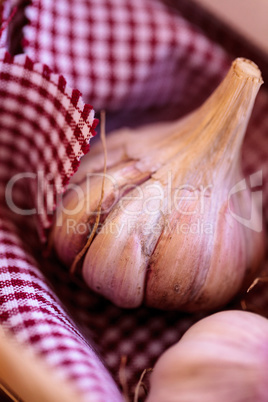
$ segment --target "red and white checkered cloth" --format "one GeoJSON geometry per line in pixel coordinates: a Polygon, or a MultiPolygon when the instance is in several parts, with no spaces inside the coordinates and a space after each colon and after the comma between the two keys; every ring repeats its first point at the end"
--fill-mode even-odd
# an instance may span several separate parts
{"type": "Polygon", "coordinates": [[[25,52],[33,59],[47,64],[56,72],[63,74],[71,86],[80,90],[85,101],[93,104],[95,109],[116,110],[134,108],[144,108],[154,106],[162,107],[168,103],[187,102],[192,103],[194,98],[203,91],[204,84],[203,75],[207,76],[212,86],[219,81],[222,71],[227,67],[228,59],[220,47],[210,42],[185,20],[173,12],[159,0],[67,0],[47,1],[33,0],[25,10],[29,23],[25,25],[23,43],[25,52]]]}
{"type": "MultiPolygon", "coordinates": [[[[93,104],[95,109],[106,108],[117,115],[110,115],[110,121],[116,118],[116,125],[124,124],[132,109],[132,116],[148,116],[152,119],[166,118],[175,104],[178,116],[184,114],[205,99],[227,71],[230,58],[217,44],[210,41],[191,24],[158,0],[33,0],[30,5],[26,0],[16,0],[18,12],[12,20],[9,37],[12,45],[20,35],[18,29],[24,24],[21,12],[24,8],[29,21],[23,28],[23,43],[25,54],[12,58],[3,50],[0,56],[0,198],[1,202],[0,217],[0,323],[13,333],[19,341],[28,344],[54,368],[59,375],[69,380],[83,395],[85,400],[120,402],[122,398],[112,378],[101,362],[107,365],[117,383],[121,355],[127,355],[128,361],[125,372],[131,395],[143,369],[150,367],[164,350],[179,339],[185,330],[201,317],[170,312],[159,312],[145,307],[125,312],[90,291],[85,285],[70,277],[66,269],[53,256],[45,257],[37,234],[37,226],[43,240],[51,223],[55,203],[77,168],[81,157],[88,149],[89,138],[94,134],[95,119],[92,108],[81,101],[78,91],[70,89],[63,78],[56,74],[63,74],[69,84],[82,92],[84,100],[93,104]],[[37,215],[24,216],[16,212],[16,207],[26,209],[37,208],[37,215]]],[[[268,146],[268,94],[263,89],[258,97],[243,148],[243,164],[246,175],[263,169],[264,211],[268,220],[268,146]]]]}
{"type": "Polygon", "coordinates": [[[22,215],[20,211],[29,211],[36,206],[40,229],[45,229],[51,224],[52,214],[57,195],[62,192],[69,179],[77,169],[81,156],[88,151],[90,138],[94,133],[95,122],[92,107],[83,103],[78,92],[70,89],[62,77],[50,73],[47,67],[40,64],[33,64],[27,56],[23,55],[12,58],[3,49],[0,53],[0,124],[1,128],[0,143],[1,166],[0,181],[1,212],[0,217],[0,287],[0,314],[1,324],[13,332],[19,341],[32,344],[38,353],[43,355],[49,364],[58,368],[59,375],[76,382],[77,389],[85,394],[89,394],[92,401],[121,401],[120,394],[107,371],[94,351],[79,332],[76,326],[66,313],[60,302],[42,274],[39,265],[42,260],[42,251],[35,240],[36,232],[30,216],[22,215]],[[32,180],[28,185],[22,182],[32,180]],[[39,261],[34,258],[35,253],[39,261]]]}
{"type": "Polygon", "coordinates": [[[38,216],[41,220],[41,226],[44,230],[50,226],[57,194],[62,193],[68,181],[78,168],[80,158],[89,151],[89,140],[92,136],[97,122],[94,118],[94,113],[90,105],[86,105],[81,101],[79,91],[70,89],[62,76],[51,74],[47,65],[35,64],[26,56],[17,56],[14,60],[2,49],[0,53],[1,67],[1,87],[0,92],[2,117],[1,124],[2,128],[1,139],[5,159],[9,161],[9,165],[1,170],[1,180],[6,180],[10,175],[10,164],[12,164],[12,174],[27,171],[34,183],[32,188],[35,207],[37,207],[37,196],[45,199],[40,211],[40,201],[38,207],[38,216]],[[42,187],[36,193],[36,182],[42,182],[42,187]],[[18,157],[11,157],[15,151],[18,157]],[[9,132],[14,132],[13,139],[9,132]]]}

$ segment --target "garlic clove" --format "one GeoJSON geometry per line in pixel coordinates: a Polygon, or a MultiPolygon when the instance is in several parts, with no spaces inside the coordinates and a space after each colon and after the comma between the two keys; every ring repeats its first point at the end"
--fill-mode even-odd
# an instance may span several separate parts
{"type": "Polygon", "coordinates": [[[143,210],[144,196],[149,197],[154,197],[154,189],[148,186],[149,179],[145,186],[141,185],[136,194],[134,189],[129,196],[128,194],[120,200],[106,220],[100,232],[95,238],[86,255],[83,265],[83,277],[92,290],[98,291],[106,297],[114,301],[116,305],[124,307],[138,307],[143,301],[147,265],[163,225],[163,216],[160,210],[157,214],[149,216],[143,210]],[[158,233],[146,232],[147,227],[151,228],[151,226],[157,223],[159,224],[158,233]]]}
{"type": "Polygon", "coordinates": [[[193,325],[183,336],[180,341],[163,353],[155,365],[150,379],[151,388],[146,402],[180,401],[203,402],[242,402],[247,401],[262,402],[267,401],[268,390],[267,373],[268,365],[267,360],[268,320],[256,314],[240,311],[224,311],[205,318],[193,325]]]}
{"type": "MultiPolygon", "coordinates": [[[[55,223],[53,229],[54,247],[57,253],[65,264],[71,266],[76,256],[84,246],[96,220],[96,215],[102,187],[103,173],[99,172],[87,172],[86,178],[84,174],[82,182],[72,183],[69,190],[64,196],[62,201],[62,205],[58,207],[55,223]]],[[[102,223],[112,208],[118,201],[122,195],[128,192],[133,186],[138,185],[147,179],[149,176],[148,172],[142,172],[136,168],[133,161],[122,162],[108,170],[105,176],[105,182],[104,193],[100,223],[102,223]]]]}
{"type": "MultiPolygon", "coordinates": [[[[177,309],[185,311],[193,311],[214,309],[227,303],[241,288],[245,279],[245,269],[248,265],[247,246],[244,236],[244,229],[237,223],[230,225],[227,220],[228,206],[223,203],[221,209],[213,210],[213,205],[209,202],[207,207],[212,209],[206,215],[205,222],[202,215],[189,216],[171,215],[167,231],[162,233],[149,263],[149,270],[146,285],[146,304],[155,307],[160,306],[164,309],[177,309]],[[164,264],[168,269],[168,273],[161,268],[164,264]]],[[[253,243],[261,246],[261,252],[255,264],[251,263],[252,271],[256,270],[263,254],[263,244],[262,238],[253,243]]],[[[249,284],[251,280],[249,275],[245,283],[249,284]]],[[[182,204],[185,212],[187,206],[182,204]]]]}

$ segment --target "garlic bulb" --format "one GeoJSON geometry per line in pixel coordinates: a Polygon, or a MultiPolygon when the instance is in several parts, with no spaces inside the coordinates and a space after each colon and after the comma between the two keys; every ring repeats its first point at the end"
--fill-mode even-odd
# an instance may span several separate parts
{"type": "MultiPolygon", "coordinates": [[[[134,130],[123,129],[108,136],[107,141],[108,155],[104,194],[102,204],[101,225],[84,259],[82,273],[88,286],[113,301],[116,305],[129,308],[136,307],[144,303],[152,307],[190,311],[213,309],[225,304],[242,288],[251,281],[263,257],[264,251],[264,235],[258,224],[257,229],[248,223],[249,214],[259,221],[261,212],[251,199],[250,190],[240,191],[243,180],[240,165],[240,152],[243,139],[256,95],[262,82],[260,71],[255,64],[248,60],[239,58],[234,61],[225,79],[201,107],[189,115],[175,122],[148,125],[134,130]]],[[[95,219],[102,181],[103,157],[101,148],[98,144],[83,161],[79,172],[73,179],[73,189],[66,193],[62,206],[58,208],[53,234],[55,250],[62,261],[70,266],[86,242],[95,219]]]]}
{"type": "Polygon", "coordinates": [[[194,325],[184,334],[180,341],[161,355],[154,368],[150,379],[151,387],[149,395],[145,402],[227,402],[243,402],[247,401],[264,402],[268,401],[268,384],[267,377],[268,363],[267,356],[268,334],[268,320],[258,315],[242,311],[224,311],[205,318],[194,325]]]}

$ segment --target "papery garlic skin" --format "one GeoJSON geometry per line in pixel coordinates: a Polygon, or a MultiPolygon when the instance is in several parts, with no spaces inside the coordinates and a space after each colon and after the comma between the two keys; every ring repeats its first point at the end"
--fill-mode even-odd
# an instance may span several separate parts
{"type": "MultiPolygon", "coordinates": [[[[109,183],[105,184],[104,208],[110,211],[101,215],[102,228],[95,237],[84,259],[82,271],[84,279],[90,288],[100,293],[121,307],[133,308],[144,304],[157,308],[189,311],[210,310],[222,306],[232,299],[239,291],[250,284],[264,256],[264,233],[248,227],[234,218],[234,214],[244,217],[252,205],[250,190],[231,193],[235,187],[243,178],[240,165],[240,154],[244,136],[256,96],[262,81],[260,70],[250,60],[236,59],[224,80],[211,96],[200,108],[177,122],[152,125],[133,130],[122,130],[109,136],[107,140],[108,150],[107,173],[117,178],[121,194],[116,203],[111,203],[115,191],[109,183]],[[127,164],[131,167],[127,174],[121,167],[127,164]],[[192,230],[199,224],[201,228],[197,233],[192,230]]],[[[68,215],[59,209],[58,217],[64,224],[54,226],[55,248],[59,257],[70,266],[80,246],[82,250],[89,232],[77,237],[66,234],[68,215]]],[[[93,151],[88,166],[85,158],[80,174],[80,178],[88,171],[101,170],[101,151],[93,151]]],[[[95,217],[84,210],[75,217],[77,223],[91,221],[95,217]]],[[[92,209],[96,208],[97,199],[94,193],[92,209]]],[[[71,206],[73,201],[67,194],[66,203],[71,206]]],[[[85,193],[85,200],[90,195],[85,193]]],[[[260,208],[256,214],[261,215],[260,208]]],[[[100,180],[96,186],[100,188],[100,180]]]]}
{"type": "MultiPolygon", "coordinates": [[[[100,197],[102,185],[103,176],[101,172],[93,172],[87,171],[88,175],[79,182],[73,182],[71,187],[62,200],[62,207],[58,208],[54,228],[54,237],[56,237],[55,248],[62,261],[69,267],[77,255],[86,241],[88,234],[93,227],[96,219],[96,212],[100,197]]],[[[104,196],[102,203],[102,212],[101,219],[103,220],[109,213],[112,208],[122,196],[126,192],[127,186],[131,186],[138,185],[148,178],[149,174],[146,172],[141,172],[131,160],[119,163],[115,168],[111,167],[106,175],[106,180],[104,196]]]]}
{"type": "Polygon", "coordinates": [[[266,402],[268,398],[268,383],[267,379],[268,363],[268,320],[256,314],[242,311],[224,311],[205,318],[192,326],[183,336],[180,341],[161,355],[154,368],[150,380],[151,385],[149,395],[146,402],[245,402],[266,402]]]}
{"type": "MultiPolygon", "coordinates": [[[[248,286],[259,266],[264,256],[264,240],[263,233],[256,233],[235,220],[230,213],[228,201],[228,190],[231,186],[225,186],[221,182],[223,188],[214,188],[210,197],[206,198],[204,205],[204,212],[193,215],[185,215],[175,211],[167,218],[171,229],[161,234],[150,260],[146,284],[146,304],[153,307],[160,306],[164,309],[179,309],[185,311],[193,311],[213,309],[224,305],[242,288],[248,286]],[[201,233],[190,230],[198,226],[199,222],[205,220],[207,229],[201,233]],[[187,231],[182,231],[183,225],[186,225],[187,231]],[[162,267],[168,267],[168,274],[162,267]],[[179,221],[181,226],[176,227],[179,221]]],[[[192,208],[198,210],[198,203],[183,201],[181,207],[184,211],[192,204],[192,208]]],[[[242,202],[250,202],[249,192],[243,196],[242,202]]],[[[236,210],[240,211],[238,203],[236,210]]]]}

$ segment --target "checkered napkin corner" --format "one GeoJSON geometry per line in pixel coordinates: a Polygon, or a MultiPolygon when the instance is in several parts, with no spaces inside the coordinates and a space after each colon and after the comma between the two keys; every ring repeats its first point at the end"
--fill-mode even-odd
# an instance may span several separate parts
{"type": "Polygon", "coordinates": [[[98,121],[94,117],[94,112],[91,106],[83,103],[79,91],[68,87],[63,77],[52,73],[46,65],[35,63],[26,55],[18,55],[13,58],[4,49],[0,49],[0,114],[1,136],[0,140],[1,152],[6,163],[2,159],[1,180],[4,184],[15,177],[17,182],[27,178],[31,185],[31,198],[35,201],[29,207],[36,209],[43,239],[45,236],[45,230],[50,227],[57,200],[66,187],[70,178],[76,171],[79,165],[81,157],[89,151],[89,139],[96,134],[94,129],[98,121]],[[22,176],[13,176],[17,174],[22,176]]]}

